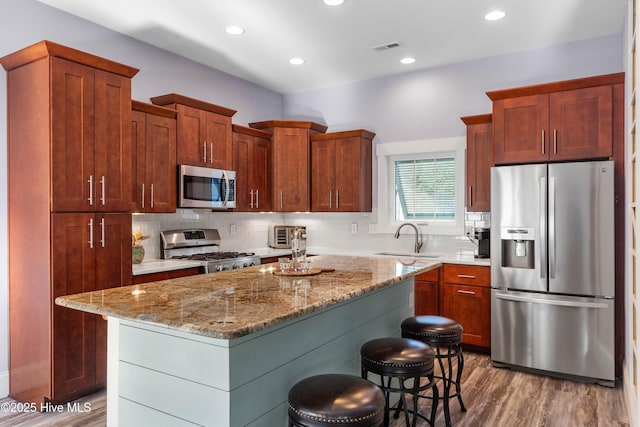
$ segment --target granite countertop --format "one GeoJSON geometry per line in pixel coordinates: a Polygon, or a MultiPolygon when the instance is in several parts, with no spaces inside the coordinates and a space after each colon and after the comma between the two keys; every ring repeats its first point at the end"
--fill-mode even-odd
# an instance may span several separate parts
{"type": "Polygon", "coordinates": [[[56,298],[56,304],[82,311],[124,319],[145,322],[212,338],[229,339],[239,338],[283,322],[356,297],[440,266],[440,262],[426,259],[402,261],[390,258],[374,257],[318,256],[310,259],[313,268],[336,269],[315,276],[299,277],[285,277],[272,274],[275,264],[269,264],[241,269],[193,276],[90,292],[56,298]]]}
{"type": "Polygon", "coordinates": [[[155,259],[145,259],[141,264],[132,264],[132,273],[134,276],[159,272],[184,269],[203,266],[206,262],[194,260],[177,260],[155,259]]]}

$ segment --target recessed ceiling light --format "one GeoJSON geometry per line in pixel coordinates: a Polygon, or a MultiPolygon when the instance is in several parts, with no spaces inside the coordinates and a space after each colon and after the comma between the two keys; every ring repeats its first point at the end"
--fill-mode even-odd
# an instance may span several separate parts
{"type": "Polygon", "coordinates": [[[411,57],[406,57],[404,58],[403,58],[399,61],[403,64],[411,64],[415,62],[416,61],[415,58],[411,57]]]}
{"type": "Polygon", "coordinates": [[[289,63],[293,65],[300,65],[305,63],[304,59],[298,57],[294,57],[289,60],[289,63]]]}
{"type": "Polygon", "coordinates": [[[238,26],[237,26],[231,25],[233,26],[228,26],[225,30],[228,34],[235,35],[239,35],[244,33],[244,29],[238,26]]]}
{"type": "Polygon", "coordinates": [[[495,10],[486,14],[485,17],[486,20],[491,21],[499,20],[505,17],[506,13],[503,11],[499,10],[495,10]]]}
{"type": "Polygon", "coordinates": [[[338,6],[342,4],[343,4],[344,0],[323,0],[324,4],[330,6],[338,6]]]}

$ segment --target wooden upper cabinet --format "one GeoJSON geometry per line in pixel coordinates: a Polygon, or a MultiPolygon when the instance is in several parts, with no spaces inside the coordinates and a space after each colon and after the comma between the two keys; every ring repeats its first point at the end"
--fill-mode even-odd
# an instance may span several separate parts
{"type": "Polygon", "coordinates": [[[310,200],[310,169],[311,165],[310,150],[310,136],[325,132],[328,127],[311,122],[297,121],[284,121],[275,120],[271,121],[250,123],[250,127],[272,133],[272,207],[274,211],[285,212],[301,212],[310,211],[311,207],[310,200]]]}
{"type": "Polygon", "coordinates": [[[376,134],[365,130],[348,131],[319,134],[311,136],[311,210],[317,212],[335,211],[340,212],[370,212],[372,208],[372,140],[376,134]]]}
{"type": "Polygon", "coordinates": [[[490,211],[490,169],[492,165],[493,150],[492,139],[492,114],[462,117],[462,121],[467,125],[466,172],[466,182],[465,205],[468,212],[486,212],[490,211]]]}
{"type": "Polygon", "coordinates": [[[150,98],[153,104],[175,109],[178,111],[177,122],[177,164],[199,166],[231,170],[233,166],[232,137],[232,117],[237,111],[231,109],[177,94],[169,94],[150,98]]]}
{"type": "Polygon", "coordinates": [[[126,211],[130,210],[131,171],[126,162],[131,156],[130,119],[130,105],[131,82],[129,78],[56,57],[51,57],[52,171],[52,196],[53,210],[59,212],[126,211]]]}
{"type": "Polygon", "coordinates": [[[133,173],[132,206],[133,212],[170,213],[176,212],[176,111],[162,107],[137,101],[132,101],[132,136],[133,144],[132,167],[133,173]]]}
{"type": "Polygon", "coordinates": [[[236,211],[271,211],[272,207],[271,190],[271,134],[259,130],[233,124],[233,168],[236,173],[236,211]]]}
{"type": "Polygon", "coordinates": [[[525,87],[491,92],[486,93],[493,101],[494,163],[499,164],[525,163],[608,158],[613,157],[613,85],[624,83],[624,73],[613,74],[525,87]]]}

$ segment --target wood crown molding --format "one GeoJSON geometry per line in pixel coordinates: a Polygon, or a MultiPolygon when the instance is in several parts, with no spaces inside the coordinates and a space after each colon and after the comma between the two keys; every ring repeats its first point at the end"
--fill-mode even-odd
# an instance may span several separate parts
{"type": "Polygon", "coordinates": [[[311,141],[315,141],[346,138],[353,137],[358,137],[367,139],[371,140],[375,137],[375,133],[369,131],[364,129],[359,129],[357,130],[350,130],[342,131],[320,134],[312,135],[310,138],[311,141]]]}
{"type": "Polygon", "coordinates": [[[478,115],[461,117],[461,119],[466,125],[470,125],[487,123],[491,123],[492,121],[492,114],[485,114],[481,115],[478,115]]]}
{"type": "Polygon", "coordinates": [[[326,132],[327,126],[312,122],[308,121],[282,120],[271,120],[267,121],[248,123],[251,128],[268,130],[274,128],[299,128],[308,129],[322,133],[326,132]]]}
{"type": "Polygon", "coordinates": [[[169,118],[176,119],[177,115],[177,111],[175,110],[147,103],[135,100],[132,100],[132,110],[169,118]]]}
{"type": "Polygon", "coordinates": [[[600,86],[624,83],[625,77],[625,72],[597,76],[535,85],[486,92],[487,96],[493,101],[510,98],[542,94],[600,86]]]}
{"type": "Polygon", "coordinates": [[[44,40],[0,58],[0,63],[7,72],[38,60],[53,56],[123,76],[131,78],[138,73],[139,69],[132,67],[78,50],[55,43],[47,40],[44,40]]]}
{"type": "Polygon", "coordinates": [[[261,138],[271,140],[272,138],[272,134],[267,132],[252,128],[236,124],[232,124],[232,131],[235,133],[244,134],[261,138]]]}
{"type": "Polygon", "coordinates": [[[231,117],[238,111],[225,107],[221,106],[197,99],[174,93],[162,95],[151,98],[151,102],[156,105],[165,106],[173,104],[180,104],[222,115],[229,117],[231,117]]]}

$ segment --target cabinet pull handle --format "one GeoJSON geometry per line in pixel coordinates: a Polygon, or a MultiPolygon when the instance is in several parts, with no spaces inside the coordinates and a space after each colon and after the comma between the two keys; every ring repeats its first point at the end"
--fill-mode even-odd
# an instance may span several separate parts
{"type": "Polygon", "coordinates": [[[141,188],[141,206],[143,210],[145,207],[145,185],[146,184],[142,183],[141,188]]]}
{"type": "Polygon", "coordinates": [[[106,218],[102,217],[101,222],[101,237],[100,244],[101,242],[101,247],[105,248],[105,219],[106,218]]]}
{"type": "Polygon", "coordinates": [[[151,194],[150,203],[150,207],[153,208],[154,206],[154,184],[151,184],[150,189],[151,194]]]}
{"type": "Polygon", "coordinates": [[[542,129],[541,134],[541,151],[544,156],[545,153],[545,131],[546,130],[542,129]]]}
{"type": "Polygon", "coordinates": [[[253,201],[254,199],[253,194],[253,190],[250,190],[250,208],[253,208],[253,201]]]}
{"type": "Polygon", "coordinates": [[[210,162],[213,163],[213,143],[210,143],[210,162]]]}
{"type": "Polygon", "coordinates": [[[93,205],[93,177],[94,176],[90,175],[88,180],[87,181],[89,185],[89,193],[88,200],[90,205],[93,205]]]}
{"type": "Polygon", "coordinates": [[[336,190],[336,209],[339,209],[339,190],[336,190]]]}
{"type": "Polygon", "coordinates": [[[207,160],[206,153],[206,141],[207,140],[203,141],[203,163],[206,163],[206,158],[207,160]]]}
{"type": "Polygon", "coordinates": [[[473,186],[469,185],[468,192],[468,206],[472,206],[472,187],[473,186]]]}
{"type": "Polygon", "coordinates": [[[557,129],[554,129],[553,140],[553,146],[554,154],[557,154],[557,129]]]}
{"type": "Polygon", "coordinates": [[[332,203],[333,193],[330,189],[330,194],[329,198],[331,200],[329,200],[330,202],[329,209],[332,209],[332,203]]]}
{"type": "Polygon", "coordinates": [[[93,249],[93,219],[92,217],[89,221],[88,225],[89,227],[89,239],[88,243],[90,248],[93,249]]]}
{"type": "Polygon", "coordinates": [[[460,290],[457,290],[457,293],[464,294],[472,295],[476,295],[476,293],[472,291],[462,290],[458,289],[460,290]]]}
{"type": "Polygon", "coordinates": [[[280,207],[282,210],[283,206],[283,191],[280,191],[280,207]]]}
{"type": "Polygon", "coordinates": [[[258,209],[259,209],[259,190],[255,190],[255,208],[258,209]]]}
{"type": "Polygon", "coordinates": [[[468,275],[462,274],[458,274],[458,278],[475,279],[476,279],[476,276],[474,275],[468,275]]]}
{"type": "Polygon", "coordinates": [[[106,181],[105,176],[101,176],[101,181],[100,179],[101,185],[101,203],[104,207],[105,203],[105,191],[106,181]]]}

